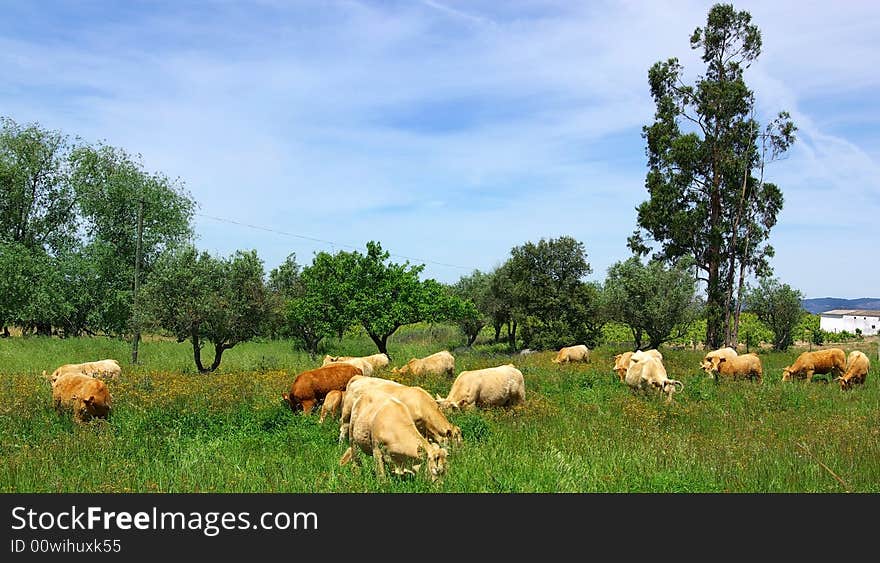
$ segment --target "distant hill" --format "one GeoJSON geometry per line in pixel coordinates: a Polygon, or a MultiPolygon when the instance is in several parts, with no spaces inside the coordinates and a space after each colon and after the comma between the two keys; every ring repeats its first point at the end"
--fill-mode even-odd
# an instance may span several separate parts
{"type": "Polygon", "coordinates": [[[827,297],[821,298],[804,299],[802,302],[804,307],[808,312],[816,314],[830,310],[837,309],[863,309],[880,310],[880,298],[867,298],[847,299],[827,297]]]}

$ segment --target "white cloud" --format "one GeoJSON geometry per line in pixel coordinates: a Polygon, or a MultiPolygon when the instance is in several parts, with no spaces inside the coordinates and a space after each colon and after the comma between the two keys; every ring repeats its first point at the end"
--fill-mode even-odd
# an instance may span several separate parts
{"type": "MultiPolygon", "coordinates": [[[[166,12],[105,19],[87,18],[49,42],[38,34],[0,36],[0,73],[9,78],[0,90],[2,113],[143,154],[146,167],[183,179],[205,213],[360,247],[373,238],[394,254],[485,270],[506,258],[512,245],[567,233],[585,242],[597,279],[611,263],[627,256],[625,242],[635,223],[634,207],[644,198],[644,146],[639,132],[653,114],[646,73],[653,62],[676,56],[691,76],[700,71],[699,58],[689,47],[689,33],[703,24],[711,2],[502,3],[428,0],[411,4],[343,2],[296,5],[277,3],[213,5],[210,13],[173,5],[166,12]]],[[[782,186],[786,203],[773,235],[778,275],[807,294],[858,297],[871,294],[880,266],[871,263],[867,274],[842,281],[837,272],[816,272],[797,259],[808,252],[837,252],[850,262],[860,257],[873,239],[869,226],[878,213],[877,136],[850,138],[839,122],[834,132],[824,130],[837,114],[836,100],[876,89],[879,77],[868,64],[877,58],[878,4],[771,3],[745,2],[736,5],[751,12],[765,39],[762,57],[747,74],[765,120],[781,109],[789,110],[800,127],[799,139],[785,161],[768,166],[767,179],[782,186]],[[837,245],[834,232],[845,235],[849,245],[837,245]]],[[[302,263],[318,243],[201,218],[197,223],[202,246],[226,253],[238,248],[256,248],[272,268],[294,249],[302,263]]],[[[877,106],[847,106],[848,119],[877,120],[877,106]]],[[[428,264],[425,273],[453,282],[463,270],[428,264]]]]}

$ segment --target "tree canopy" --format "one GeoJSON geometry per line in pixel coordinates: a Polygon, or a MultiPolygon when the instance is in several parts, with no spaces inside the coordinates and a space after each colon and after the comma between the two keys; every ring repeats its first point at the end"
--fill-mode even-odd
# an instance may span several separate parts
{"type": "Polygon", "coordinates": [[[643,128],[649,167],[645,183],[650,198],[638,206],[637,229],[628,242],[631,249],[643,255],[652,251],[651,239],[659,245],[655,257],[672,260],[689,255],[698,267],[706,287],[707,344],[715,348],[736,333],[730,326],[735,275],[738,271],[740,292],[747,272],[766,273],[774,250],[767,240],[783,203],[782,192],[776,185],[763,180],[764,163],[782,155],[794,141],[795,126],[786,111],[780,112],[763,130],[755,116],[755,96],[745,83],[744,72],[761,53],[762,36],[747,11],[736,11],[731,4],[715,4],[709,11],[705,27],[697,27],[690,39],[692,49],[701,50],[705,71],[690,85],[684,82],[684,69],[676,57],[654,64],[647,75],[656,110],[653,123],[643,128]]]}

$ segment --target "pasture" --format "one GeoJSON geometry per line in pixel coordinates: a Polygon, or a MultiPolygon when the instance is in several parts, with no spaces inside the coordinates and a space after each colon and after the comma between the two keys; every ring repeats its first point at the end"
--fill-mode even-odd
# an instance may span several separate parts
{"type": "MultiPolygon", "coordinates": [[[[613,355],[623,350],[605,346],[592,350],[590,363],[553,364],[554,350],[519,357],[506,354],[502,345],[478,344],[472,349],[460,348],[461,339],[452,327],[415,326],[402,329],[388,342],[392,364],[379,375],[445,395],[453,380],[442,377],[391,376],[390,368],[445,348],[456,356],[456,372],[513,362],[525,375],[526,403],[509,410],[479,410],[450,413],[448,418],[462,429],[464,443],[450,449],[448,475],[434,484],[423,478],[378,480],[370,457],[360,467],[337,464],[347,445],[337,443],[338,420],[318,424],[318,415],[293,415],[281,398],[296,374],[321,364],[284,341],[247,342],[228,351],[218,372],[201,375],[193,369],[190,344],[149,338],[141,344],[139,365],[131,366],[128,342],[101,338],[6,338],[0,343],[0,492],[500,492],[880,492],[880,380],[876,343],[841,345],[848,352],[857,346],[873,360],[866,384],[844,393],[834,384],[780,381],[782,370],[801,350],[760,353],[766,380],[761,384],[744,381],[715,383],[698,369],[703,351],[662,349],[669,376],[684,381],[684,389],[669,406],[659,397],[634,396],[612,370],[613,355]],[[109,357],[120,360],[123,377],[108,384],[115,400],[112,419],[80,425],[52,410],[50,385],[39,374],[63,364],[109,357]]],[[[329,353],[351,355],[376,353],[368,338],[353,336],[325,343],[329,353]]]]}

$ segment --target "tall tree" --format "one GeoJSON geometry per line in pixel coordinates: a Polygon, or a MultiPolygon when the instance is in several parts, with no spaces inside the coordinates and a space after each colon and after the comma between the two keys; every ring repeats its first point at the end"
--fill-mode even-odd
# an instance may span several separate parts
{"type": "Polygon", "coordinates": [[[670,340],[683,337],[697,316],[696,283],[686,261],[666,267],[661,261],[652,261],[644,265],[636,255],[624,261],[618,262],[609,267],[604,287],[604,301],[607,313],[613,320],[627,324],[632,332],[636,349],[641,349],[643,336],[647,335],[650,347],[655,348],[670,340]]]}
{"type": "Polygon", "coordinates": [[[216,258],[189,245],[180,249],[170,250],[161,256],[150,279],[143,288],[144,313],[151,324],[176,336],[178,342],[191,341],[195,365],[200,373],[212,372],[220,365],[223,353],[237,344],[251,339],[259,334],[268,312],[262,262],[254,251],[238,251],[228,258],[216,258]],[[214,347],[214,360],[206,368],[202,360],[202,348],[207,341],[214,347]]]}
{"type": "Polygon", "coordinates": [[[47,130],[36,124],[20,125],[10,118],[0,117],[0,241],[20,244],[29,249],[40,249],[53,253],[70,247],[76,240],[75,194],[71,186],[68,165],[68,159],[71,149],[71,140],[60,132],[47,130]]]}
{"type": "Polygon", "coordinates": [[[690,39],[692,49],[701,49],[706,69],[693,86],[683,83],[683,68],[676,57],[654,64],[648,74],[651,94],[656,106],[654,123],[643,128],[649,169],[645,180],[649,198],[638,207],[637,229],[628,241],[630,248],[641,255],[651,252],[648,237],[661,245],[655,257],[672,260],[691,255],[702,275],[698,279],[706,284],[707,345],[715,348],[723,342],[730,315],[729,296],[737,263],[747,269],[760,267],[774,251],[767,241],[783,203],[782,193],[776,185],[757,180],[752,171],[762,163],[759,139],[770,144],[772,154],[781,155],[794,140],[795,127],[786,112],[780,112],[764,136],[758,133],[761,128],[754,117],[754,94],[745,84],[743,72],[761,54],[762,35],[747,11],[736,11],[731,4],[716,4],[709,10],[706,26],[696,28],[690,39]]]}
{"type": "Polygon", "coordinates": [[[776,350],[785,350],[792,344],[796,327],[806,312],[802,303],[804,296],[800,291],[771,277],[760,278],[759,285],[747,289],[746,300],[749,309],[773,331],[773,345],[776,350]]]}
{"type": "Polygon", "coordinates": [[[165,249],[188,242],[193,234],[191,223],[195,204],[181,184],[158,173],[148,173],[139,159],[118,148],[100,144],[95,146],[81,145],[71,152],[71,181],[75,189],[78,206],[83,222],[87,252],[94,264],[98,281],[95,290],[100,292],[89,323],[95,328],[113,334],[123,334],[131,328],[133,283],[135,271],[138,215],[141,200],[143,204],[141,283],[146,282],[158,257],[165,249]]]}

